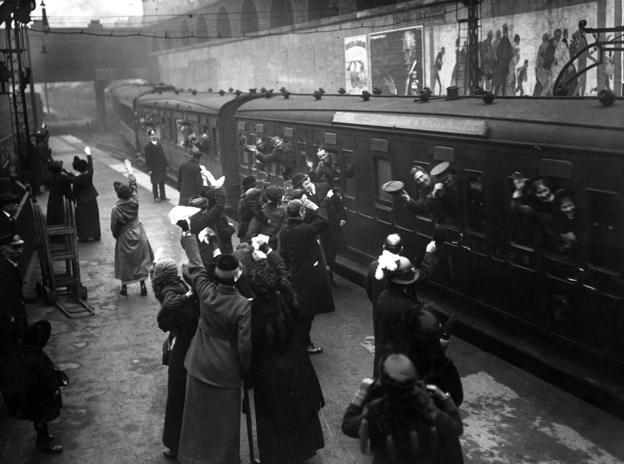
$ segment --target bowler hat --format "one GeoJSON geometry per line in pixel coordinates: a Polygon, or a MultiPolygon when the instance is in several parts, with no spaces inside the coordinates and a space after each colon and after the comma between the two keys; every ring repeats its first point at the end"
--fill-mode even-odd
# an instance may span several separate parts
{"type": "Polygon", "coordinates": [[[304,182],[308,177],[305,173],[299,172],[297,172],[292,176],[291,181],[292,184],[295,189],[303,184],[304,182]]]}
{"type": "Polygon", "coordinates": [[[403,247],[402,246],[402,241],[400,235],[395,233],[387,235],[383,248],[387,250],[392,253],[399,253],[403,247]]]}

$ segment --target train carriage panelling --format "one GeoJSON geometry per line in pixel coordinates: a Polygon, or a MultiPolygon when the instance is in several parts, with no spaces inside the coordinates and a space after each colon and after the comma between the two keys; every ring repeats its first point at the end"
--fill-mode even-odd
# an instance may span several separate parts
{"type": "Polygon", "coordinates": [[[624,361],[624,303],[622,299],[624,292],[624,177],[621,163],[616,163],[613,159],[597,158],[590,162],[585,162],[582,168],[582,175],[584,182],[584,202],[581,206],[581,216],[585,217],[587,246],[586,261],[580,276],[585,300],[585,311],[581,326],[584,330],[585,340],[603,352],[624,361]]]}

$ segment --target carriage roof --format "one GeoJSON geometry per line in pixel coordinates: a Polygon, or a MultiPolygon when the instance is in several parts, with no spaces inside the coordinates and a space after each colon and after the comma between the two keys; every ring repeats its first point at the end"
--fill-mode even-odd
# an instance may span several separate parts
{"type": "Polygon", "coordinates": [[[309,95],[292,95],[287,99],[277,96],[249,101],[237,109],[236,116],[253,119],[357,128],[361,129],[427,133],[436,135],[468,137],[514,143],[545,145],[554,145],[591,150],[624,152],[624,100],[618,99],[611,107],[603,107],[596,98],[496,98],[492,104],[487,105],[478,97],[461,97],[453,100],[440,97],[432,98],[426,103],[416,102],[413,97],[395,97],[373,96],[366,102],[359,96],[324,95],[319,101],[309,95]]]}

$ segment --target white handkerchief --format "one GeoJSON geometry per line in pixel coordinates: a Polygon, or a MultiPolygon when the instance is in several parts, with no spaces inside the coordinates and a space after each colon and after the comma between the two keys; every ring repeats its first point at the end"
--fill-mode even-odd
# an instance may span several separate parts
{"type": "Polygon", "coordinates": [[[169,213],[169,217],[171,224],[175,225],[179,220],[185,220],[189,218],[201,210],[199,208],[187,206],[176,206],[171,209],[169,213]]]}

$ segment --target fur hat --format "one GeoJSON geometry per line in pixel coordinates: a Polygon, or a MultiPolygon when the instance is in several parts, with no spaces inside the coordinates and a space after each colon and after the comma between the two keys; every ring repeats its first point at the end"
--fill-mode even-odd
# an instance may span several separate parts
{"type": "Polygon", "coordinates": [[[292,184],[295,189],[302,185],[303,183],[308,177],[305,173],[299,172],[297,172],[292,176],[291,181],[292,184]]]}
{"type": "Polygon", "coordinates": [[[229,254],[221,254],[216,258],[215,262],[215,266],[214,275],[221,279],[230,279],[234,280],[239,270],[240,265],[238,260],[235,255],[229,254]]]}
{"type": "Polygon", "coordinates": [[[256,178],[253,176],[247,176],[242,179],[241,183],[243,190],[244,191],[248,190],[248,189],[256,186],[256,178]]]}
{"type": "Polygon", "coordinates": [[[132,196],[132,192],[129,186],[121,183],[122,182],[114,182],[113,185],[119,199],[128,199],[132,196]]]}
{"type": "Polygon", "coordinates": [[[73,162],[72,165],[73,169],[82,173],[82,172],[86,172],[88,168],[88,162],[83,159],[79,158],[78,156],[74,156],[73,162]]]}
{"type": "Polygon", "coordinates": [[[153,275],[153,279],[160,279],[169,277],[173,278],[177,277],[178,273],[176,262],[171,259],[162,259],[154,265],[153,275]]]}

